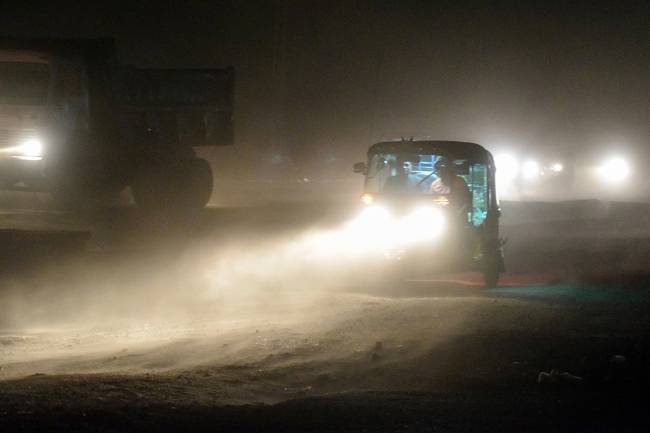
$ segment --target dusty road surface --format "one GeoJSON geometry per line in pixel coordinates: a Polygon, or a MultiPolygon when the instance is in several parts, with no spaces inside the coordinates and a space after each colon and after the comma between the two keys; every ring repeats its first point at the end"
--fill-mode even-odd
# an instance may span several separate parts
{"type": "Polygon", "coordinates": [[[341,252],[331,246],[345,244],[348,233],[339,230],[349,216],[347,208],[321,204],[212,209],[184,223],[147,218],[130,209],[71,216],[56,214],[3,215],[7,226],[19,221],[50,228],[88,230],[93,234],[86,251],[46,256],[17,272],[10,261],[3,262],[0,301],[0,431],[543,431],[649,431],[644,393],[650,384],[650,276],[648,272],[650,223],[647,205],[584,203],[565,204],[503,204],[509,269],[498,289],[483,291],[475,274],[414,278],[403,282],[373,286],[359,283],[359,250],[341,252]]]}

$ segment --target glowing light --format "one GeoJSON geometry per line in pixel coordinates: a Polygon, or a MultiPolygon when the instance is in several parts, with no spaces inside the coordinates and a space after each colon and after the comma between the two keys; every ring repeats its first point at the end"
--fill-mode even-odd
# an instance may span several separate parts
{"type": "Polygon", "coordinates": [[[495,157],[496,173],[499,179],[503,181],[512,181],[517,176],[519,169],[517,161],[515,157],[509,154],[500,154],[495,157]]]}
{"type": "Polygon", "coordinates": [[[604,181],[615,183],[621,183],[629,177],[631,169],[627,161],[620,157],[612,157],[603,162],[598,169],[599,174],[604,181]]]}
{"type": "Polygon", "coordinates": [[[401,221],[397,233],[401,241],[416,242],[414,241],[428,240],[437,237],[441,232],[444,226],[444,218],[440,209],[433,206],[419,206],[401,221]]]}
{"type": "Polygon", "coordinates": [[[30,138],[25,141],[20,147],[19,145],[18,151],[22,156],[35,158],[37,157],[41,157],[43,152],[43,147],[41,141],[35,138],[30,138]]]}
{"type": "Polygon", "coordinates": [[[394,218],[384,206],[371,205],[363,209],[359,216],[350,222],[347,226],[346,242],[356,245],[364,245],[366,249],[380,248],[415,243],[432,239],[439,236],[444,227],[444,216],[441,208],[434,204],[417,206],[412,212],[401,218],[394,218]]]}
{"type": "Polygon", "coordinates": [[[556,173],[562,172],[564,168],[562,164],[558,162],[551,164],[550,169],[552,171],[556,173]]]}
{"type": "Polygon", "coordinates": [[[437,196],[433,198],[433,202],[437,205],[445,206],[449,205],[449,200],[447,197],[443,196],[437,196]]]}
{"type": "Polygon", "coordinates": [[[365,193],[361,196],[361,201],[363,204],[370,205],[374,202],[374,198],[371,194],[365,193]]]}
{"type": "Polygon", "coordinates": [[[540,175],[540,171],[539,166],[537,162],[533,160],[527,160],[522,166],[522,174],[524,179],[531,180],[536,178],[540,175]]]}
{"type": "Polygon", "coordinates": [[[376,205],[370,205],[362,210],[358,217],[351,221],[349,225],[354,235],[368,236],[366,235],[375,236],[387,229],[389,224],[392,222],[392,218],[389,212],[385,207],[376,205]]]}

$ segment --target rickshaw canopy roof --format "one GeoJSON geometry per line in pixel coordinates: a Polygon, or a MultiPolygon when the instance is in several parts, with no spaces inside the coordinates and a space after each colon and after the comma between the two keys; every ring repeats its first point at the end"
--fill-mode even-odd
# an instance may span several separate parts
{"type": "Polygon", "coordinates": [[[493,166],[493,158],[490,152],[480,145],[472,142],[450,141],[426,140],[401,140],[399,141],[389,141],[376,143],[369,148],[368,153],[370,155],[380,153],[400,153],[423,154],[433,154],[438,153],[452,156],[456,159],[465,159],[475,162],[484,163],[493,166]]]}

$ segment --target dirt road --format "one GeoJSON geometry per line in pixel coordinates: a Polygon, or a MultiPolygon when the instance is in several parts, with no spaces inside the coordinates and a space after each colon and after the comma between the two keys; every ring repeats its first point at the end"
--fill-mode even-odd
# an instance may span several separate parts
{"type": "MultiPolygon", "coordinates": [[[[650,384],[648,339],[650,294],[641,259],[634,254],[646,247],[638,242],[626,250],[620,240],[625,231],[610,231],[608,243],[600,228],[616,222],[555,219],[526,232],[522,221],[508,226],[510,232],[521,236],[510,241],[515,266],[498,289],[483,292],[471,274],[414,280],[374,290],[354,285],[354,279],[332,278],[337,284],[324,284],[325,275],[301,269],[306,259],[292,267],[276,260],[279,250],[285,255],[298,251],[303,223],[318,215],[323,225],[332,224],[343,214],[305,209],[285,220],[283,210],[266,210],[261,221],[256,212],[229,210],[194,224],[193,235],[155,239],[143,251],[133,247],[133,238],[116,250],[101,244],[84,258],[72,257],[62,273],[51,269],[27,280],[5,277],[2,306],[6,324],[0,334],[0,431],[586,431],[647,431],[643,400],[637,397],[650,384]],[[213,278],[201,272],[210,261],[229,267],[265,263],[289,277],[260,287],[268,274],[258,269],[258,278],[244,280],[239,272],[229,275],[238,290],[219,282],[212,291],[203,286],[213,278]],[[215,246],[230,248],[235,237],[243,262],[219,262],[223,257],[206,254],[215,246]],[[566,245],[558,242],[563,230],[577,236],[576,226],[583,227],[583,252],[576,243],[568,255],[566,245]],[[259,234],[290,242],[290,249],[275,241],[264,245],[259,234]],[[538,262],[537,272],[530,272],[530,262],[547,256],[550,249],[554,259],[538,262]],[[607,269],[603,264],[610,257],[628,258],[607,269]],[[213,230],[210,221],[230,222],[227,229],[213,230]],[[169,253],[168,241],[178,246],[174,254],[169,253]],[[534,245],[521,238],[524,231],[534,245]]],[[[118,225],[105,231],[103,239],[116,240],[109,230],[125,231],[118,225]]]]}

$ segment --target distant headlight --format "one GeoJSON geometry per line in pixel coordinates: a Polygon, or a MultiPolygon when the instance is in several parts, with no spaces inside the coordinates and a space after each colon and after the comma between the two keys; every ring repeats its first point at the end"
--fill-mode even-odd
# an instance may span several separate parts
{"type": "Polygon", "coordinates": [[[625,159],[618,157],[614,157],[604,161],[598,168],[598,173],[604,182],[621,183],[629,177],[631,170],[629,164],[625,159]]]}
{"type": "Polygon", "coordinates": [[[506,154],[500,154],[495,157],[495,163],[497,171],[497,177],[502,180],[508,182],[513,180],[517,176],[518,172],[518,163],[516,159],[512,155],[506,154]]]}
{"type": "Polygon", "coordinates": [[[564,168],[562,164],[558,162],[551,164],[550,167],[549,167],[552,172],[558,173],[562,172],[564,168]]]}
{"type": "Polygon", "coordinates": [[[522,166],[522,174],[525,179],[530,180],[537,178],[539,176],[540,172],[539,166],[537,162],[533,160],[530,160],[525,162],[522,166]]]}

